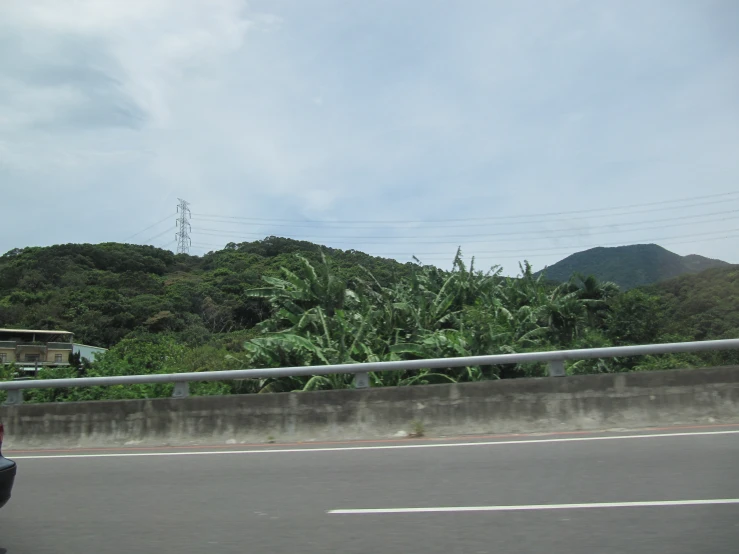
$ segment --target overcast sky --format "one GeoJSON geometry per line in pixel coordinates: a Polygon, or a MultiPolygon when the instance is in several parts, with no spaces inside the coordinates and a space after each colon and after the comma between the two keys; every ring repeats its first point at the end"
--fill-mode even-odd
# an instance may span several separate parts
{"type": "Polygon", "coordinates": [[[269,235],[286,236],[408,260],[413,253],[425,262],[448,266],[458,244],[483,267],[498,263],[514,273],[519,259],[529,258],[537,269],[588,246],[656,242],[680,254],[697,253],[739,263],[739,154],[739,2],[714,0],[616,1],[364,0],[0,0],[0,181],[2,188],[0,249],[71,242],[131,241],[172,248],[177,197],[191,202],[194,253],[269,235]]]}

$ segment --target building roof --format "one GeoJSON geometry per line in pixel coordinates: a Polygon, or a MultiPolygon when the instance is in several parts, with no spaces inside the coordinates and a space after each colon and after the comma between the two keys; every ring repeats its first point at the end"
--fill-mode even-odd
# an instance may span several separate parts
{"type": "Polygon", "coordinates": [[[100,347],[89,345],[78,343],[74,343],[74,346],[78,347],[91,348],[91,349],[104,350],[106,351],[109,350],[103,347],[100,347]]]}
{"type": "Polygon", "coordinates": [[[48,334],[74,334],[70,331],[58,330],[41,330],[19,329],[0,329],[0,333],[25,333],[48,334]]]}

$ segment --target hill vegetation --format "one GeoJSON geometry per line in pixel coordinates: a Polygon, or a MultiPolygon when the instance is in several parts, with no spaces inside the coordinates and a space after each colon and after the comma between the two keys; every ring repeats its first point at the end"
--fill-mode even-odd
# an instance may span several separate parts
{"type": "Polygon", "coordinates": [[[739,265],[730,265],[723,267],[710,269],[694,275],[686,275],[643,289],[649,294],[659,298],[662,312],[662,327],[665,333],[680,334],[695,340],[702,340],[726,338],[739,338],[739,265]]]}
{"type": "MultiPolygon", "coordinates": [[[[737,266],[730,266],[623,293],[615,283],[577,274],[561,284],[551,284],[524,262],[517,278],[504,277],[498,267],[480,271],[458,251],[452,271],[376,258],[358,252],[327,249],[314,244],[273,237],[253,243],[234,244],[200,258],[140,246],[116,244],[59,246],[11,251],[0,259],[0,327],[68,328],[83,342],[111,346],[111,350],[93,364],[75,362],[73,367],[42,371],[42,377],[115,375],[400,360],[703,339],[737,336],[737,266]]],[[[543,363],[373,374],[372,385],[403,385],[468,381],[546,375],[543,363]]],[[[567,365],[568,373],[630,371],[739,361],[736,352],[608,360],[586,360],[567,365]]],[[[200,383],[191,387],[194,395],[340,388],[352,386],[350,376],[338,375],[229,383],[200,383]]],[[[171,394],[171,385],[144,385],[135,387],[27,391],[28,400],[45,401],[166,396],[171,394]]],[[[14,368],[4,368],[6,379],[14,368]]]]}
{"type": "Polygon", "coordinates": [[[63,329],[75,333],[76,338],[88,344],[109,347],[132,333],[171,333],[184,343],[198,344],[208,340],[211,336],[251,328],[268,316],[269,308],[265,301],[246,295],[248,289],[263,286],[263,277],[279,276],[281,266],[294,271],[301,266],[294,254],[298,253],[314,263],[321,259],[321,250],[331,257],[337,277],[349,281],[359,274],[360,266],[369,268],[381,283],[387,284],[410,274],[410,267],[388,259],[375,258],[359,252],[321,248],[313,243],[270,237],[261,241],[228,245],[225,249],[199,257],[180,255],[153,247],[121,244],[71,244],[42,248],[28,248],[11,251],[0,258],[0,326],[45,329],[63,329]]]}
{"type": "Polygon", "coordinates": [[[651,284],[687,274],[698,273],[710,268],[728,266],[726,262],[697,255],[681,256],[655,244],[641,244],[615,247],[599,247],[572,254],[542,271],[547,279],[557,282],[565,282],[575,273],[593,275],[599,279],[614,282],[624,290],[651,284]]]}

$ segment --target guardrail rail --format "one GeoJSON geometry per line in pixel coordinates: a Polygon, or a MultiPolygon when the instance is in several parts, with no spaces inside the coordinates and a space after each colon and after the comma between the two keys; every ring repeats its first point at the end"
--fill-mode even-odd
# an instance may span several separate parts
{"type": "Polygon", "coordinates": [[[534,362],[547,362],[549,377],[562,377],[566,376],[564,362],[568,360],[598,359],[650,355],[708,351],[739,350],[739,339],[716,340],[569,350],[460,357],[315,366],[303,366],[280,368],[230,370],[203,372],[77,378],[65,379],[35,379],[0,382],[0,390],[9,391],[5,404],[14,405],[23,403],[23,390],[30,389],[106,386],[134,384],[174,383],[173,398],[183,398],[189,396],[189,382],[221,381],[335,374],[354,374],[354,387],[361,389],[369,387],[369,373],[402,370],[436,369],[534,362]]]}

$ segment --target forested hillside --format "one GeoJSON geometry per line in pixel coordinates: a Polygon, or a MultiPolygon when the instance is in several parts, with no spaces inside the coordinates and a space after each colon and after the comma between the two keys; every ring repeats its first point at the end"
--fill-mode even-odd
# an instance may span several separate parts
{"type": "Polygon", "coordinates": [[[697,255],[681,256],[655,244],[641,244],[615,247],[598,247],[573,254],[550,266],[543,271],[547,279],[557,282],[565,282],[575,273],[594,275],[599,279],[614,282],[624,290],[659,282],[686,274],[698,273],[710,268],[727,266],[726,262],[697,255]]]}
{"type": "Polygon", "coordinates": [[[663,325],[665,332],[678,333],[699,340],[722,338],[739,338],[739,264],[726,267],[710,269],[694,275],[687,275],[652,286],[645,290],[659,298],[663,306],[663,325]]]}
{"type": "MultiPolygon", "coordinates": [[[[452,271],[370,257],[358,252],[344,252],[284,239],[270,238],[254,243],[234,244],[198,259],[148,247],[113,244],[31,248],[8,253],[0,259],[0,326],[62,328],[74,331],[80,341],[113,347],[97,362],[67,369],[45,370],[41,376],[112,375],[254,367],[292,366],[458,356],[732,337],[739,331],[737,265],[672,280],[649,288],[622,292],[616,284],[577,274],[562,284],[551,284],[524,263],[517,278],[503,277],[499,268],[482,271],[458,252],[452,271]]],[[[401,385],[452,382],[545,375],[543,363],[372,375],[374,385],[401,385]]],[[[567,365],[570,373],[644,370],[739,361],[737,353],[710,354],[581,361],[567,365]]],[[[194,385],[194,394],[325,389],[351,386],[350,376],[336,376],[194,385]]],[[[28,391],[30,400],[61,400],[169,395],[169,384],[92,390],[28,391]]]]}
{"type": "MultiPolygon", "coordinates": [[[[293,255],[298,252],[313,262],[320,260],[320,247],[312,243],[270,237],[261,241],[229,245],[226,249],[200,257],[176,255],[169,251],[147,246],[116,244],[72,244],[41,248],[28,248],[11,251],[0,258],[0,327],[14,327],[69,330],[75,333],[77,339],[88,344],[110,347],[132,332],[175,333],[183,342],[198,343],[208,340],[210,335],[248,329],[268,316],[268,307],[264,301],[250,297],[245,293],[251,288],[263,286],[263,276],[277,276],[281,267],[297,270],[300,261],[293,255]]],[[[374,258],[363,253],[322,248],[332,258],[337,276],[348,281],[357,275],[360,266],[370,269],[380,282],[387,284],[409,274],[410,268],[392,260],[374,258]]]]}

